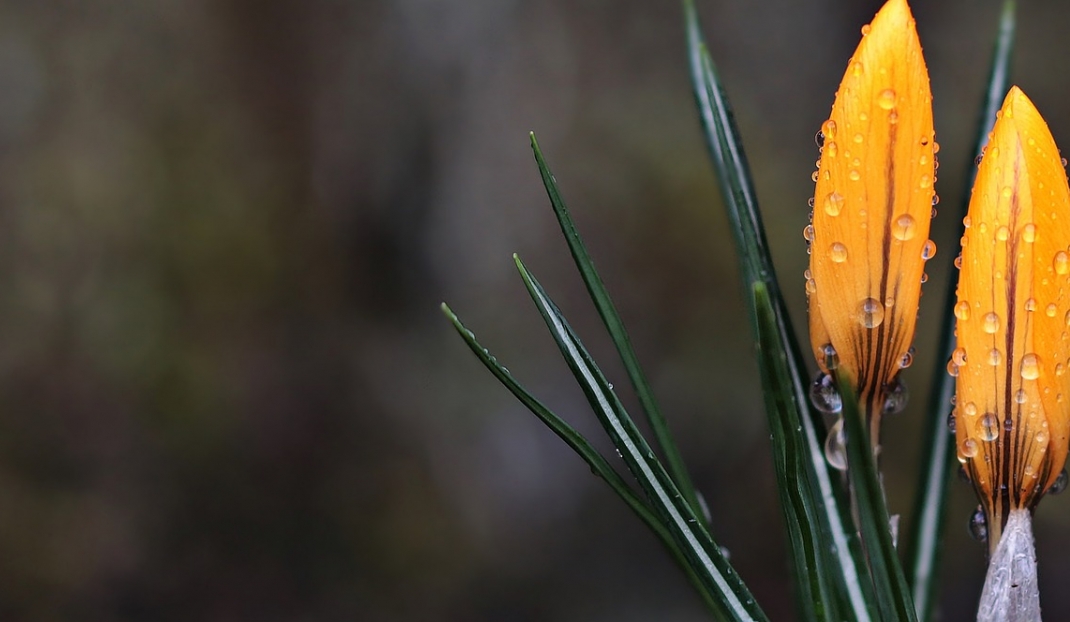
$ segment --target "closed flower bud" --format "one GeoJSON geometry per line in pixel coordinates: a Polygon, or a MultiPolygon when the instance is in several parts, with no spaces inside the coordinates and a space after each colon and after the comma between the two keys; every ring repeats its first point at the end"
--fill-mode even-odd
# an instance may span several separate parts
{"type": "Polygon", "coordinates": [[[1070,432],[1070,397],[1066,372],[1070,356],[1070,191],[1060,154],[1043,119],[1025,94],[1015,86],[1007,93],[978,172],[966,218],[957,296],[956,403],[956,450],[979,496],[986,518],[990,547],[994,551],[1012,511],[1031,510],[1058,477],[1067,455],[1070,432]]]}
{"type": "Polygon", "coordinates": [[[936,143],[934,136],[929,79],[913,19],[905,0],[889,0],[863,31],[863,39],[849,62],[828,120],[822,125],[823,145],[818,168],[811,226],[805,232],[811,248],[807,283],[811,343],[820,368],[827,373],[836,365],[853,383],[860,405],[870,422],[872,442],[877,446],[880,417],[890,397],[901,403],[901,387],[896,385],[898,373],[909,361],[926,261],[936,252],[928,236],[934,196],[936,143]]]}

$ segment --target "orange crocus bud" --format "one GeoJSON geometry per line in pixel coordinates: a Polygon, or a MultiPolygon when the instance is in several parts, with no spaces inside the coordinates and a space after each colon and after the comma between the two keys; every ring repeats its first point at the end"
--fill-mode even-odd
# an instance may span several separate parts
{"type": "Polygon", "coordinates": [[[929,79],[915,25],[906,0],[889,0],[862,31],[864,37],[849,62],[829,117],[822,126],[823,144],[816,181],[812,223],[804,230],[811,254],[807,280],[811,345],[824,375],[815,382],[813,395],[816,406],[834,413],[838,401],[827,372],[837,366],[852,380],[861,407],[870,422],[871,442],[877,447],[881,414],[902,408],[905,395],[896,375],[909,364],[925,263],[936,251],[928,235],[934,201],[935,145],[929,79]]]}
{"type": "Polygon", "coordinates": [[[990,550],[994,552],[1011,512],[1031,509],[1059,477],[1067,455],[1070,435],[1070,388],[1066,371],[1070,356],[1070,197],[1064,165],[1048,127],[1030,100],[1015,86],[1005,98],[980,166],[966,217],[956,303],[957,348],[947,369],[956,377],[955,431],[958,457],[972,480],[986,519],[990,550]]]}

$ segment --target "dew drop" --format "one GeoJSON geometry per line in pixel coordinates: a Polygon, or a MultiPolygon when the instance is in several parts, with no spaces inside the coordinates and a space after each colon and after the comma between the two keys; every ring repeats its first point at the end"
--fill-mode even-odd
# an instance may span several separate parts
{"type": "Polygon", "coordinates": [[[829,247],[828,255],[831,261],[835,263],[842,263],[847,260],[848,254],[847,248],[842,242],[835,242],[829,247]]]}
{"type": "Polygon", "coordinates": [[[966,366],[967,362],[966,350],[962,347],[958,347],[953,351],[952,358],[953,362],[960,367],[966,366]]]}
{"type": "Polygon", "coordinates": [[[982,508],[979,506],[971,516],[968,523],[968,532],[973,539],[979,542],[987,542],[987,525],[985,515],[982,508]]]}
{"type": "Polygon", "coordinates": [[[807,293],[811,295],[816,293],[817,289],[815,280],[811,278],[805,280],[805,289],[807,293]]]}
{"type": "Polygon", "coordinates": [[[1020,389],[1015,392],[1014,397],[1014,401],[1018,404],[1024,404],[1027,400],[1027,395],[1025,391],[1020,389]]]}
{"type": "MultiPolygon", "coordinates": [[[[813,209],[815,204],[815,200],[814,197],[810,197],[807,202],[808,206],[812,209],[813,209]]],[[[811,221],[812,219],[812,212],[811,214],[811,221]]]]}
{"type": "Polygon", "coordinates": [[[853,138],[853,141],[857,144],[861,144],[864,140],[864,136],[860,133],[856,133],[853,138]]]}
{"type": "Polygon", "coordinates": [[[988,312],[983,318],[983,329],[985,333],[994,334],[1000,329],[1000,318],[995,312],[988,312]]]}
{"type": "Polygon", "coordinates": [[[1021,362],[1021,376],[1027,380],[1034,380],[1038,378],[1040,374],[1039,357],[1034,353],[1029,353],[1024,355],[1021,362]]]}
{"type": "Polygon", "coordinates": [[[836,142],[830,141],[825,145],[823,153],[828,157],[835,158],[838,154],[838,146],[836,142]]]}
{"type": "Polygon", "coordinates": [[[835,370],[838,366],[838,354],[830,342],[829,344],[823,346],[822,350],[825,366],[828,370],[835,370]]]}
{"type": "Polygon", "coordinates": [[[931,240],[927,240],[923,247],[921,256],[923,260],[928,260],[932,258],[936,253],[936,247],[935,243],[931,240]]]}
{"type": "Polygon", "coordinates": [[[957,255],[953,263],[954,267],[957,269],[961,270],[963,263],[962,255],[960,254],[958,255],[957,255]]]}
{"type": "Polygon", "coordinates": [[[957,377],[959,374],[959,367],[953,360],[949,360],[946,367],[946,370],[949,376],[953,377],[957,377]]]}
{"type": "Polygon", "coordinates": [[[845,441],[845,436],[843,430],[843,419],[839,418],[830,429],[824,445],[824,452],[827,462],[834,468],[844,472],[847,468],[845,441]]]}
{"type": "Polygon", "coordinates": [[[981,439],[989,442],[998,438],[999,432],[999,420],[997,414],[989,412],[978,419],[976,426],[976,430],[981,439]]]}
{"type": "Polygon", "coordinates": [[[883,415],[893,415],[902,412],[905,408],[908,402],[909,394],[905,383],[897,377],[887,385],[882,408],[883,415]]]}
{"type": "Polygon", "coordinates": [[[989,353],[988,360],[989,365],[994,366],[998,366],[1002,361],[1002,355],[1001,351],[997,348],[992,348],[989,353]]]}
{"type": "Polygon", "coordinates": [[[892,232],[893,237],[901,241],[907,241],[913,238],[916,234],[917,226],[915,219],[910,214],[903,214],[896,219],[892,232]]]}
{"type": "Polygon", "coordinates": [[[919,182],[920,188],[925,189],[931,187],[933,182],[932,177],[928,175],[922,175],[919,182]]]}
{"type": "Polygon", "coordinates": [[[825,140],[834,140],[836,135],[837,125],[835,121],[830,119],[823,123],[821,131],[824,136],[825,140]]]}
{"type": "Polygon", "coordinates": [[[898,123],[899,117],[897,110],[891,110],[888,115],[888,120],[889,124],[893,124],[893,125],[898,123]]]}
{"type": "Polygon", "coordinates": [[[825,414],[836,414],[842,411],[842,399],[835,386],[834,381],[831,375],[823,373],[819,373],[811,384],[809,394],[810,401],[817,410],[825,414]]]}
{"type": "Polygon", "coordinates": [[[896,92],[892,89],[884,89],[878,96],[878,104],[882,109],[889,110],[893,108],[896,104],[896,98],[897,100],[896,92]]]}
{"type": "Polygon", "coordinates": [[[960,448],[961,453],[968,458],[971,458],[977,455],[979,447],[977,442],[971,438],[965,439],[960,448]]]}
{"type": "Polygon", "coordinates": [[[1000,241],[1006,241],[1009,237],[1009,228],[1001,225],[1001,226],[997,228],[996,235],[996,239],[1000,241]]]}
{"type": "Polygon", "coordinates": [[[1023,227],[1022,238],[1026,243],[1031,243],[1035,242],[1036,238],[1036,225],[1032,223],[1028,223],[1023,227]]]}
{"type": "Polygon", "coordinates": [[[1025,309],[1027,312],[1031,312],[1035,311],[1037,306],[1037,302],[1034,298],[1030,297],[1025,302],[1025,309]]]}
{"type": "Polygon", "coordinates": [[[977,405],[973,402],[967,402],[963,408],[963,412],[969,417],[976,416],[977,412],[977,405]]]}
{"type": "Polygon", "coordinates": [[[1060,472],[1055,481],[1048,490],[1048,494],[1056,495],[1066,490],[1069,479],[1067,471],[1064,467],[1060,472]]]}
{"type": "Polygon", "coordinates": [[[860,62],[855,61],[851,65],[850,70],[852,74],[857,77],[861,75],[864,71],[864,65],[860,62]]]}
{"type": "Polygon", "coordinates": [[[1060,275],[1065,275],[1070,273],[1070,255],[1068,255],[1066,251],[1059,251],[1055,254],[1054,261],[1054,268],[1056,273],[1060,275]]]}
{"type": "Polygon", "coordinates": [[[1057,304],[1051,303],[1046,306],[1045,313],[1048,317],[1054,318],[1057,313],[1057,304]]]}
{"type": "Polygon", "coordinates": [[[1036,432],[1034,439],[1035,438],[1036,443],[1043,445],[1047,443],[1048,439],[1048,433],[1044,430],[1040,430],[1036,432]]]}
{"type": "Polygon", "coordinates": [[[816,183],[818,181],[819,173],[819,172],[820,171],[816,170],[812,173],[811,177],[812,181],[816,183]]]}
{"type": "MultiPolygon", "coordinates": [[[[905,369],[911,366],[914,360],[915,352],[915,347],[910,347],[900,358],[899,362],[899,366],[901,369],[905,369]]],[[[886,307],[892,305],[886,304],[886,307]]]]}
{"type": "Polygon", "coordinates": [[[860,174],[858,170],[857,169],[853,169],[849,171],[849,179],[853,181],[858,181],[860,178],[860,174]]]}
{"type": "Polygon", "coordinates": [[[871,24],[867,24],[862,26],[861,30],[861,34],[864,36],[868,35],[871,31],[871,24]]]}
{"type": "Polygon", "coordinates": [[[858,309],[858,320],[861,325],[866,328],[874,328],[880,325],[884,318],[884,308],[881,302],[872,298],[865,298],[860,303],[858,309]]]}
{"type": "Polygon", "coordinates": [[[815,135],[815,143],[820,149],[824,146],[825,136],[824,132],[819,130],[815,135]]]}
{"type": "Polygon", "coordinates": [[[814,229],[813,225],[808,225],[804,227],[803,234],[804,239],[808,242],[812,242],[814,235],[814,229]]]}
{"type": "Polygon", "coordinates": [[[955,316],[960,320],[965,321],[969,319],[970,315],[970,304],[964,300],[959,302],[955,305],[954,310],[955,316]]]}
{"type": "Polygon", "coordinates": [[[955,434],[956,430],[956,415],[953,409],[948,415],[946,420],[946,424],[951,434],[955,434]]]}

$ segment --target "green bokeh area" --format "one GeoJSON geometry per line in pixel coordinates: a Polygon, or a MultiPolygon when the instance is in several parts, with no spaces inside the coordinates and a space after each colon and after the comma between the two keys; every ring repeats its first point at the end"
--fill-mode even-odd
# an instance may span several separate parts
{"type": "MultiPolygon", "coordinates": [[[[712,515],[712,533],[772,620],[794,619],[788,561],[756,364],[732,242],[690,92],[681,8],[675,2],[391,0],[165,0],[121,3],[0,0],[0,618],[11,620],[691,621],[708,619],[703,604],[659,544],[588,468],[488,375],[438,311],[443,299],[531,391],[616,459],[529,299],[510,256],[518,251],[618,388],[628,384],[562,241],[529,150],[528,131],[534,129],[712,515]]],[[[858,36],[879,2],[698,1],[706,38],[733,104],[750,160],[780,281],[800,334],[805,335],[804,241],[817,132],[858,36]]],[[[933,237],[939,250],[923,295],[916,364],[905,375],[914,397],[904,414],[887,420],[882,465],[891,513],[906,512],[912,503],[925,405],[942,302],[951,275],[942,271],[957,243],[948,216],[960,199],[1000,3],[954,0],[913,7],[931,75],[941,163],[933,237]]],[[[1070,145],[1064,3],[1051,0],[1020,5],[1014,78],[1046,116],[1058,144],[1070,145]]],[[[954,483],[940,597],[945,620],[970,620],[980,590],[985,557],[964,527],[975,503],[966,484],[954,483]]],[[[1045,499],[1035,517],[1045,618],[1069,620],[1070,495],[1045,499]]]]}

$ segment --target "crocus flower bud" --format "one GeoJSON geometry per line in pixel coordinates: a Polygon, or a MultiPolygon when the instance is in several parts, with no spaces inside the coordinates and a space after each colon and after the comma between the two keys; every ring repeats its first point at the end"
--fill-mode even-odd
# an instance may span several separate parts
{"type": "MultiPolygon", "coordinates": [[[[803,234],[809,242],[810,262],[807,278],[811,343],[820,368],[826,374],[837,365],[848,377],[870,424],[871,441],[876,449],[881,414],[901,408],[905,397],[897,376],[901,368],[909,365],[925,262],[935,254],[935,246],[928,236],[934,198],[936,144],[934,136],[929,79],[914,21],[906,0],[889,0],[862,32],[863,39],[850,60],[827,121],[822,125],[823,145],[818,168],[812,221],[803,234]]],[[[815,381],[816,404],[820,405],[821,389],[828,395],[828,377],[815,381]]]]}
{"type": "Polygon", "coordinates": [[[1044,120],[1025,94],[1014,86],[1004,101],[978,172],[966,218],[956,305],[957,348],[948,368],[956,378],[956,438],[958,458],[964,465],[982,502],[991,548],[996,546],[1009,514],[1016,509],[1031,509],[1058,478],[1067,455],[1070,432],[1070,389],[1066,372],[1070,357],[1070,190],[1058,150],[1044,120]]]}

